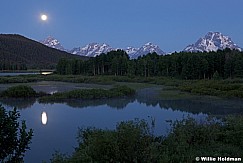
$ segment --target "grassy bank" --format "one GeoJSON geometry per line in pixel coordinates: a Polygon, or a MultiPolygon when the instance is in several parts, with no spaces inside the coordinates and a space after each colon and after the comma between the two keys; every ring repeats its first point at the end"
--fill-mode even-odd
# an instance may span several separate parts
{"type": "Polygon", "coordinates": [[[138,77],[118,76],[97,76],[92,76],[72,75],[59,75],[55,74],[49,75],[41,75],[37,74],[39,75],[27,75],[0,77],[0,84],[17,83],[25,83],[41,81],[59,81],[66,82],[79,83],[108,84],[113,84],[117,82],[127,82],[142,83],[146,83],[164,85],[164,84],[169,85],[178,85],[177,82],[178,80],[169,78],[161,77],[138,77]]]}

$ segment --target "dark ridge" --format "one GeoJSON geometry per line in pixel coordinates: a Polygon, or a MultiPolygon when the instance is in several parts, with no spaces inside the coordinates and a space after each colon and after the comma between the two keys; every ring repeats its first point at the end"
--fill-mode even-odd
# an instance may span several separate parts
{"type": "Polygon", "coordinates": [[[31,69],[54,69],[61,58],[67,58],[69,59],[74,58],[86,60],[88,59],[87,57],[83,57],[76,55],[75,55],[62,51],[48,47],[38,42],[17,34],[0,34],[0,70],[8,70],[31,69]]]}

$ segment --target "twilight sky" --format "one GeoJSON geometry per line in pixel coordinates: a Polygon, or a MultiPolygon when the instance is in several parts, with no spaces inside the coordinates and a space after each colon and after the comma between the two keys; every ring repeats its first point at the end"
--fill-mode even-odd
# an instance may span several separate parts
{"type": "Polygon", "coordinates": [[[124,48],[128,46],[140,47],[147,42],[151,42],[159,45],[162,50],[168,52],[183,50],[187,45],[193,43],[210,31],[217,31],[222,33],[231,37],[233,41],[241,47],[243,47],[243,0],[68,0],[43,0],[39,1],[29,0],[7,0],[1,2],[0,9],[1,20],[0,29],[0,33],[16,33],[38,41],[44,39],[49,35],[54,37],[59,40],[64,47],[68,49],[75,47],[83,46],[91,42],[106,43],[115,48],[124,48]],[[40,16],[43,12],[48,15],[48,22],[41,21],[40,16]]]}

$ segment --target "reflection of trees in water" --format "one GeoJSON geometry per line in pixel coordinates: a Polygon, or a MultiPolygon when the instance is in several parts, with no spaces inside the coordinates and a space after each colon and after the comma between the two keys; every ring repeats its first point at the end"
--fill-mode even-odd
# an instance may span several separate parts
{"type": "Polygon", "coordinates": [[[174,110],[190,112],[195,114],[202,113],[210,114],[214,115],[218,115],[237,114],[243,114],[243,103],[239,101],[227,100],[210,101],[194,100],[162,100],[158,98],[151,98],[138,96],[137,101],[140,103],[145,103],[146,105],[150,105],[155,106],[159,104],[160,107],[166,109],[170,109],[174,110]]]}
{"type": "MultiPolygon", "coordinates": [[[[71,107],[76,108],[95,107],[95,106],[106,105],[112,108],[117,109],[124,109],[128,104],[133,102],[135,101],[135,97],[123,97],[125,98],[106,99],[87,100],[67,100],[57,101],[49,103],[50,104],[60,103],[64,103],[71,107]]],[[[36,99],[34,98],[19,99],[13,98],[4,98],[0,99],[0,104],[1,102],[4,106],[5,105],[12,107],[15,107],[19,109],[25,109],[31,107],[36,101],[36,99]]]]}
{"type": "Polygon", "coordinates": [[[160,90],[159,89],[155,87],[156,88],[146,88],[139,91],[136,97],[136,98],[139,103],[143,103],[147,105],[148,106],[154,106],[158,105],[162,108],[167,109],[177,110],[180,111],[184,111],[196,114],[201,113],[216,115],[238,114],[243,114],[243,102],[240,100],[232,100],[212,99],[204,97],[201,99],[190,99],[170,100],[164,100],[159,96],[160,90]]]}
{"type": "MultiPolygon", "coordinates": [[[[211,99],[185,100],[162,100],[158,95],[159,90],[155,88],[150,89],[144,89],[136,94],[136,96],[130,97],[119,98],[109,99],[85,100],[73,100],[57,101],[54,103],[65,103],[71,107],[78,108],[93,107],[102,105],[106,105],[112,108],[117,109],[124,109],[128,104],[134,102],[136,99],[140,103],[146,104],[148,106],[155,106],[159,105],[162,109],[170,109],[174,110],[190,112],[195,114],[202,113],[216,115],[239,114],[243,114],[243,102],[239,100],[215,100],[211,99]]],[[[36,98],[20,99],[13,99],[7,98],[9,99],[0,99],[0,103],[7,105],[11,107],[16,107],[19,109],[24,109],[32,106],[36,102],[36,98]]]]}
{"type": "Polygon", "coordinates": [[[36,98],[1,98],[0,100],[0,104],[1,102],[4,106],[5,105],[12,107],[16,107],[18,109],[25,109],[30,107],[36,102],[36,98]]]}
{"type": "Polygon", "coordinates": [[[135,101],[135,97],[128,97],[124,98],[120,98],[110,99],[105,99],[87,100],[70,100],[60,101],[60,103],[64,103],[74,108],[78,108],[93,107],[102,105],[106,105],[112,108],[117,109],[124,109],[127,105],[127,104],[131,103],[135,101]]]}

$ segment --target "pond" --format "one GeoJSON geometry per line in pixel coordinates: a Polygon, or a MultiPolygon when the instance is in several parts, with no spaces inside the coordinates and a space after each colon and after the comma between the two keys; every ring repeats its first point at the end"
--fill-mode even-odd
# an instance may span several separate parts
{"type": "MultiPolygon", "coordinates": [[[[16,107],[18,108],[21,114],[21,119],[26,120],[27,126],[34,129],[34,134],[31,146],[31,150],[26,153],[25,162],[41,162],[44,160],[49,162],[52,154],[57,150],[70,154],[77,147],[76,138],[77,132],[79,127],[95,127],[105,129],[115,129],[117,123],[128,120],[134,120],[135,118],[144,119],[150,122],[155,118],[155,125],[154,134],[159,135],[165,135],[170,131],[170,126],[167,120],[180,120],[188,116],[193,117],[200,121],[204,119],[210,114],[222,116],[221,115],[242,113],[243,103],[237,100],[230,100],[226,101],[215,99],[209,101],[208,99],[194,100],[164,100],[160,98],[157,93],[161,90],[159,87],[139,89],[136,96],[128,98],[123,98],[99,100],[88,100],[84,101],[78,100],[71,100],[64,103],[43,104],[34,99],[23,100],[19,99],[1,99],[0,103],[9,109],[16,107]]],[[[32,84],[35,89],[43,88],[43,90],[58,91],[64,89],[63,83],[59,82],[53,83],[44,83],[32,84]]],[[[67,89],[72,89],[76,87],[86,87],[88,88],[94,85],[76,84],[71,84],[67,89]]]]}

